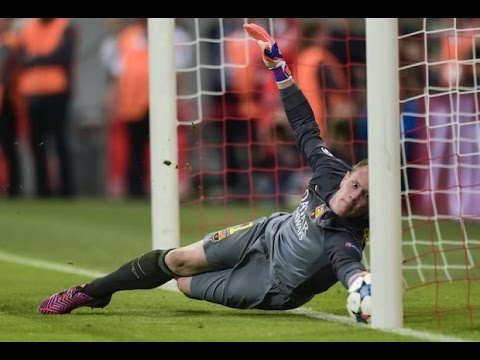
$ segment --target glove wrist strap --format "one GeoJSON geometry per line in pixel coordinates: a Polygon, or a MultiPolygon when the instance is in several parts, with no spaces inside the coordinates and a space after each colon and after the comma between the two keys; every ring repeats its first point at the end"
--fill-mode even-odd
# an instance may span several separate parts
{"type": "Polygon", "coordinates": [[[272,69],[271,70],[274,76],[275,80],[277,84],[285,82],[291,79],[292,77],[291,72],[288,66],[285,61],[282,61],[280,65],[280,66],[277,67],[272,69]]]}

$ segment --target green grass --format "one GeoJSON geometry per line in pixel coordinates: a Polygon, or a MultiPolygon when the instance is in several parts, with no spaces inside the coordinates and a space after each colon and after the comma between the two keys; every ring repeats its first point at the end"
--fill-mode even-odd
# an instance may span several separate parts
{"type": "Polygon", "coordinates": [[[79,309],[69,315],[59,316],[45,316],[38,314],[36,309],[41,298],[60,288],[85,281],[87,278],[50,271],[34,269],[30,267],[0,262],[0,281],[3,287],[0,309],[0,341],[203,341],[364,341],[406,341],[415,339],[380,333],[369,329],[353,329],[349,326],[325,322],[306,317],[285,312],[245,311],[230,309],[217,305],[189,299],[178,293],[160,290],[123,292],[116,294],[109,306],[103,310],[84,308],[79,309]],[[13,278],[10,274],[18,274],[13,278]]]}
{"type": "MultiPolygon", "coordinates": [[[[82,308],[67,316],[43,316],[37,313],[37,306],[43,298],[58,290],[91,280],[86,277],[7,262],[0,261],[0,341],[409,341],[415,341],[414,337],[407,337],[359,327],[329,322],[287,312],[250,311],[231,309],[217,305],[189,299],[178,293],[161,290],[121,292],[115,295],[110,305],[103,310],[82,308]]],[[[69,266],[86,268],[95,271],[108,272],[151,248],[151,220],[150,207],[147,202],[65,201],[23,201],[0,201],[0,226],[1,230],[0,252],[14,254],[38,260],[45,260],[69,266]]],[[[478,282],[459,281],[417,287],[408,291],[405,300],[405,326],[417,330],[480,341],[479,311],[467,312],[469,305],[477,306],[480,293],[478,282]]],[[[184,244],[200,239],[204,232],[211,231],[229,224],[235,224],[270,213],[272,209],[266,207],[253,210],[247,207],[231,206],[227,211],[221,206],[207,208],[191,207],[182,209],[181,219],[184,244]]],[[[313,310],[345,316],[346,291],[339,284],[326,293],[314,298],[307,306],[313,310]]]]}

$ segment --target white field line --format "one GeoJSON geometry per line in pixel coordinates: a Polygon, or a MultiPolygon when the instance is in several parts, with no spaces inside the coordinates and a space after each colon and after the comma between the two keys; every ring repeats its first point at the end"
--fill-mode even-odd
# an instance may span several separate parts
{"type": "MultiPolygon", "coordinates": [[[[462,338],[448,336],[415,330],[407,328],[398,328],[396,329],[373,329],[384,332],[416,338],[422,340],[434,342],[471,342],[471,340],[462,339],[462,338]]],[[[296,308],[298,309],[289,310],[290,313],[301,315],[335,323],[347,324],[353,326],[361,328],[370,328],[367,324],[356,323],[351,317],[342,316],[315,311],[307,308],[296,308]]]]}
{"type": "MultiPolygon", "coordinates": [[[[18,264],[27,266],[77,275],[81,275],[94,278],[106,275],[105,273],[90,270],[71,265],[62,264],[48,261],[24,257],[0,251],[0,261],[18,264]]],[[[376,330],[394,334],[416,338],[422,340],[436,342],[466,342],[471,341],[466,339],[419,331],[407,328],[399,328],[397,329],[374,329],[376,330]]],[[[305,316],[325,321],[344,324],[357,327],[367,328],[369,325],[359,324],[349,317],[330,314],[316,311],[304,307],[296,309],[288,310],[289,313],[305,316]]],[[[173,279],[160,288],[168,290],[178,291],[173,279]]]]}
{"type": "MultiPolygon", "coordinates": [[[[30,258],[20,256],[0,251],[0,261],[8,262],[38,268],[50,270],[77,275],[87,276],[93,278],[101,277],[106,275],[106,273],[99,272],[71,265],[58,263],[30,258]]],[[[167,290],[177,290],[176,282],[173,279],[162,286],[161,288],[167,290]]]]}

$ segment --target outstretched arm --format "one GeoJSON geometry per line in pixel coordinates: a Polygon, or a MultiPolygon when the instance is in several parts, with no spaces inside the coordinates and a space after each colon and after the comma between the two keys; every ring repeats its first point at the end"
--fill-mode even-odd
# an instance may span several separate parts
{"type": "Polygon", "coordinates": [[[298,149],[304,153],[314,172],[324,161],[325,157],[329,156],[330,152],[325,150],[326,146],[323,141],[320,135],[320,130],[314,118],[313,112],[306,98],[302,92],[295,84],[291,72],[276,43],[266,30],[259,26],[254,24],[244,24],[245,31],[256,40],[262,52],[262,57],[265,64],[272,72],[279,89],[285,111],[290,125],[293,131],[298,149]]]}
{"type": "Polygon", "coordinates": [[[341,283],[348,289],[347,308],[350,315],[358,322],[366,323],[369,321],[371,312],[371,304],[370,300],[371,292],[371,278],[365,267],[361,262],[362,254],[362,247],[357,241],[349,240],[349,236],[344,233],[339,233],[328,238],[325,245],[334,272],[341,283]]]}

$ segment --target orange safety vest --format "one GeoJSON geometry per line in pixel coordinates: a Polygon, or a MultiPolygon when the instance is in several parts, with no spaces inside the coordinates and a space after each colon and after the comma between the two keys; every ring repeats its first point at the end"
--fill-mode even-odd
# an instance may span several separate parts
{"type": "MultiPolygon", "coordinates": [[[[32,56],[46,56],[54,52],[60,44],[65,31],[70,24],[70,20],[63,18],[57,18],[46,24],[42,24],[39,19],[35,19],[28,22],[21,31],[20,36],[20,45],[23,47],[26,54],[32,56]]],[[[36,95],[47,95],[58,94],[66,91],[69,85],[69,81],[67,73],[67,69],[60,65],[37,65],[22,69],[19,81],[19,88],[22,93],[27,96],[36,95]]]]}
{"type": "MultiPolygon", "coordinates": [[[[335,85],[341,90],[347,89],[347,81],[346,77],[342,72],[341,64],[328,50],[319,47],[313,46],[302,51],[298,56],[296,64],[293,68],[296,81],[304,93],[311,106],[314,113],[315,119],[319,127],[324,140],[328,139],[327,113],[328,115],[326,89],[319,83],[318,72],[320,66],[329,66],[332,74],[335,85]]],[[[329,92],[328,95],[330,102],[337,103],[343,101],[344,96],[338,93],[333,92],[329,92]]]]}
{"type": "Polygon", "coordinates": [[[133,25],[124,30],[119,36],[118,41],[118,47],[122,63],[122,67],[118,77],[117,98],[117,116],[123,121],[140,121],[146,114],[149,107],[149,73],[148,50],[148,45],[146,41],[143,37],[143,29],[139,26],[133,25]]]}
{"type": "Polygon", "coordinates": [[[446,33],[442,39],[441,46],[442,60],[456,60],[454,59],[465,60],[468,56],[470,51],[471,53],[475,45],[475,34],[472,30],[467,32],[461,32],[455,37],[453,33],[446,33]]]}
{"type": "Polygon", "coordinates": [[[245,42],[244,33],[233,33],[225,41],[226,56],[228,64],[234,64],[235,66],[230,68],[231,74],[230,92],[236,95],[239,101],[237,111],[230,116],[238,116],[242,118],[258,118],[262,111],[260,104],[261,94],[260,92],[268,78],[266,67],[262,64],[261,55],[258,51],[258,45],[252,41],[245,42]]]}
{"type": "Polygon", "coordinates": [[[119,55],[121,56],[127,52],[135,43],[136,39],[140,36],[144,36],[143,35],[144,30],[141,25],[137,24],[132,24],[123,29],[117,36],[117,47],[119,55]]]}
{"type": "Polygon", "coordinates": [[[11,60],[7,60],[7,64],[1,71],[8,71],[8,74],[0,73],[0,112],[2,111],[3,101],[6,91],[8,91],[13,107],[14,112],[20,120],[24,120],[27,117],[25,100],[18,90],[18,85],[19,67],[17,55],[18,47],[18,34],[10,29],[0,35],[0,45],[9,48],[12,53],[8,54],[11,60]],[[5,83],[6,75],[9,77],[8,84],[5,83]]]}
{"type": "MultiPolygon", "coordinates": [[[[9,49],[9,52],[15,49],[17,45],[15,35],[12,31],[8,30],[0,34],[0,47],[5,47],[9,49]]],[[[0,68],[0,111],[2,110],[3,100],[6,88],[5,80],[7,75],[6,72],[10,71],[9,67],[9,61],[8,59],[1,70],[0,68]]],[[[9,53],[9,58],[11,55],[9,53]]]]}
{"type": "MultiPolygon", "coordinates": [[[[5,30],[0,36],[0,46],[8,48],[9,53],[8,55],[9,59],[7,59],[1,70],[0,68],[0,111],[2,110],[3,100],[6,89],[7,84],[5,82],[8,76],[7,72],[11,72],[11,60],[10,62],[12,56],[11,52],[16,51],[17,45],[17,40],[14,32],[10,30],[5,30]]],[[[12,74],[9,75],[12,76],[12,74]]]]}

